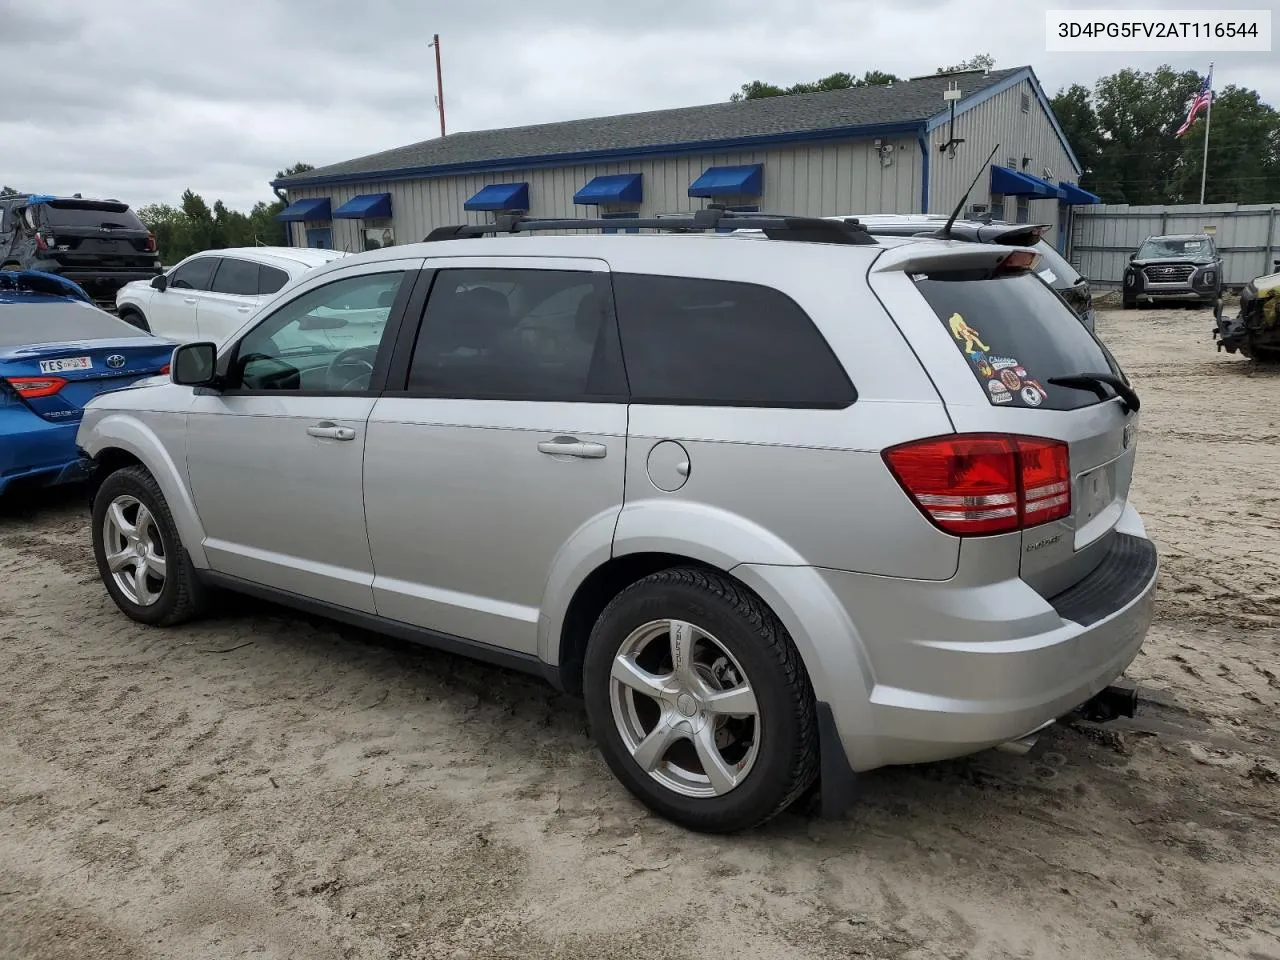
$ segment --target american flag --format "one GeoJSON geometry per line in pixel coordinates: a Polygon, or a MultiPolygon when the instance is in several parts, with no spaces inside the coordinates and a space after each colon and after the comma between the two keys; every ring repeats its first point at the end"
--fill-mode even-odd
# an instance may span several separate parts
{"type": "Polygon", "coordinates": [[[1212,74],[1205,76],[1198,94],[1190,106],[1186,119],[1176,132],[1176,136],[1182,136],[1188,131],[1201,110],[1208,108],[1212,98],[1212,74]]]}

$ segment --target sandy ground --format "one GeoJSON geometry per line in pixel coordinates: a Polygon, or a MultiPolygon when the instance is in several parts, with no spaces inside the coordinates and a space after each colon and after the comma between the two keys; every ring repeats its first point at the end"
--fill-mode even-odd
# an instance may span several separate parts
{"type": "Polygon", "coordinates": [[[1280,445],[1280,376],[1213,352],[1207,312],[1106,312],[1099,326],[1144,397],[1136,498],[1164,552],[1158,623],[1131,673],[1148,697],[1137,720],[1057,728],[1027,759],[998,754],[866,776],[862,800],[843,821],[820,821],[797,809],[756,834],[721,840],[688,834],[645,813],[613,780],[588,741],[581,706],[524,677],[245,602],[200,625],[167,632],[137,627],[117,613],[95,577],[80,499],[53,495],[0,510],[0,956],[30,960],[145,958],[794,958],[1280,958],[1280,445]]]}

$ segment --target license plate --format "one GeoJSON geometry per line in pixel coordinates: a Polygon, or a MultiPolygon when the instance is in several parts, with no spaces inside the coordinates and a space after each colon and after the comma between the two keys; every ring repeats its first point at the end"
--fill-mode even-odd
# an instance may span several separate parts
{"type": "Polygon", "coordinates": [[[57,373],[69,371],[92,369],[92,361],[89,356],[39,361],[40,373],[57,373]]]}
{"type": "Polygon", "coordinates": [[[1076,518],[1078,527],[1090,521],[1114,502],[1116,489],[1114,465],[1109,464],[1081,475],[1077,483],[1077,495],[1076,518]]]}

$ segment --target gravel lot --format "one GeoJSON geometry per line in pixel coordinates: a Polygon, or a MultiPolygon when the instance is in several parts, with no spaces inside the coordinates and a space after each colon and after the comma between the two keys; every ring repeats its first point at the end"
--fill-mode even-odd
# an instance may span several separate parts
{"type": "Polygon", "coordinates": [[[521,676],[245,602],[200,625],[165,632],[135,626],[116,611],[95,577],[81,498],[68,493],[0,507],[0,957],[27,960],[130,958],[664,958],[901,957],[1280,958],[1280,405],[1280,375],[1213,351],[1207,311],[1106,311],[1099,327],[1144,397],[1136,499],[1163,551],[1159,620],[1131,673],[1147,698],[1137,720],[1056,728],[1028,758],[996,754],[866,776],[862,801],[842,822],[818,821],[797,810],[753,835],[716,839],[687,834],[645,813],[612,779],[588,740],[581,706],[521,676]]]}

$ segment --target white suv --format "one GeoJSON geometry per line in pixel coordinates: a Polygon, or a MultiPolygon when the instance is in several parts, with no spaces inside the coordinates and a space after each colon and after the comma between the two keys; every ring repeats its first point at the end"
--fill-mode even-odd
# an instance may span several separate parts
{"type": "Polygon", "coordinates": [[[134,281],[120,288],[116,298],[117,311],[121,319],[161,337],[185,343],[200,340],[221,343],[244,324],[262,303],[307,272],[348,254],[340,250],[284,247],[247,247],[206,251],[186,258],[164,274],[147,281],[134,281]]]}

